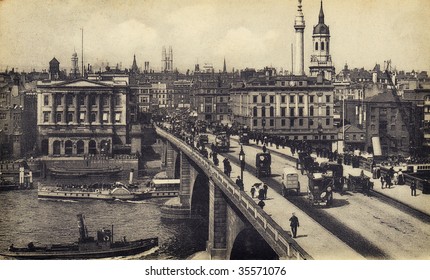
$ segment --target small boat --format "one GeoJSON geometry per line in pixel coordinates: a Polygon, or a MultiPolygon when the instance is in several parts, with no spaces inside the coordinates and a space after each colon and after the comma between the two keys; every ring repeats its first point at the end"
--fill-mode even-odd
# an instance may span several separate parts
{"type": "Polygon", "coordinates": [[[76,185],[58,186],[55,187],[51,186],[38,186],[38,197],[41,198],[66,199],[88,199],[109,200],[113,200],[117,199],[122,200],[133,200],[140,199],[140,192],[131,192],[126,186],[121,184],[115,183],[111,187],[98,189],[92,188],[90,186],[80,185],[74,186],[76,185]]]}
{"type": "Polygon", "coordinates": [[[42,260],[53,259],[92,259],[114,257],[135,255],[149,250],[158,246],[158,237],[130,241],[126,241],[125,238],[121,241],[113,242],[113,225],[112,230],[102,229],[97,232],[97,239],[88,235],[88,231],[85,222],[85,218],[83,214],[77,214],[78,219],[79,231],[80,236],[77,242],[69,244],[55,244],[43,246],[35,246],[31,241],[27,247],[18,248],[11,245],[8,251],[0,252],[1,256],[19,259],[38,259],[42,260]]]}
{"type": "Polygon", "coordinates": [[[115,167],[93,168],[70,168],[51,167],[49,170],[51,175],[57,177],[74,177],[97,176],[113,176],[118,174],[123,171],[122,167],[115,167]]]}

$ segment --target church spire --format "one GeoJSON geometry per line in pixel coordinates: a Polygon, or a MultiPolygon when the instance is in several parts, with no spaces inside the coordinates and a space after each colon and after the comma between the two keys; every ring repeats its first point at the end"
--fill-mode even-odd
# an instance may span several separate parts
{"type": "Polygon", "coordinates": [[[321,3],[319,17],[319,22],[320,24],[324,24],[324,18],[323,5],[322,0],[321,1],[321,3]]]}
{"type": "Polygon", "coordinates": [[[132,66],[131,70],[133,73],[137,73],[139,71],[136,60],[136,56],[134,55],[133,63],[132,66]]]}
{"type": "Polygon", "coordinates": [[[226,61],[224,56],[223,72],[224,73],[228,72],[227,71],[226,66],[226,61]]]}

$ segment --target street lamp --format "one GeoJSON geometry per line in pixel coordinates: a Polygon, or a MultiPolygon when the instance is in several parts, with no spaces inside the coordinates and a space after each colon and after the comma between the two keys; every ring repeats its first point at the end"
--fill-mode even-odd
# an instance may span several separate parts
{"type": "Polygon", "coordinates": [[[243,183],[243,173],[245,165],[245,154],[243,150],[243,146],[241,144],[241,149],[239,153],[239,158],[241,166],[241,179],[243,183]]]}

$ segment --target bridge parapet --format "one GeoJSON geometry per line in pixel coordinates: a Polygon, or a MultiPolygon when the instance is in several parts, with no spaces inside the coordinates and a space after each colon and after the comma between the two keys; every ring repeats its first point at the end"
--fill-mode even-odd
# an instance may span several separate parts
{"type": "Polygon", "coordinates": [[[244,192],[240,190],[233,180],[220,171],[213,163],[183,141],[177,138],[171,134],[156,126],[156,131],[159,136],[164,138],[170,142],[188,156],[190,160],[194,161],[206,174],[223,192],[241,212],[252,225],[278,255],[280,259],[296,259],[300,260],[309,259],[313,258],[292,239],[288,233],[283,229],[262,209],[255,202],[251,197],[244,192]]]}

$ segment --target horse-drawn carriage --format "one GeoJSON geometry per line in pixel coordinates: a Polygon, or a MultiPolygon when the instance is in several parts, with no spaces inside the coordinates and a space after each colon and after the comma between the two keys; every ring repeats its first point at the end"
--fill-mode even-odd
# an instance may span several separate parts
{"type": "Polygon", "coordinates": [[[349,191],[356,192],[360,192],[364,194],[369,195],[370,194],[370,190],[373,189],[373,182],[370,181],[370,177],[366,176],[362,174],[358,176],[349,175],[347,179],[347,187],[349,191]]]}

